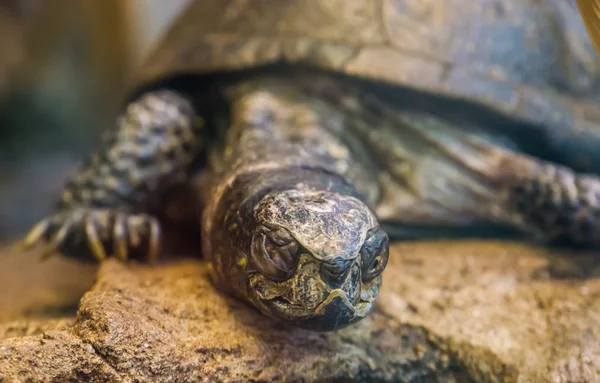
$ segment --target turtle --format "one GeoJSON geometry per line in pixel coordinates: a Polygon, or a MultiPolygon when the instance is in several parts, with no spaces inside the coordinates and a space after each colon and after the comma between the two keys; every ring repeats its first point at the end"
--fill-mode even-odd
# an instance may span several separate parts
{"type": "Polygon", "coordinates": [[[136,72],[121,115],[65,186],[53,212],[39,221],[22,241],[27,249],[44,242],[44,255],[60,253],[68,257],[101,262],[109,258],[155,263],[171,247],[189,241],[209,265],[214,287],[281,322],[312,331],[334,331],[360,321],[372,311],[381,288],[393,241],[468,235],[489,227],[491,237],[508,235],[552,246],[597,248],[600,243],[600,189],[597,130],[599,91],[595,69],[599,67],[574,4],[560,1],[542,3],[532,0],[447,1],[377,0],[193,0],[172,23],[136,72]]]}

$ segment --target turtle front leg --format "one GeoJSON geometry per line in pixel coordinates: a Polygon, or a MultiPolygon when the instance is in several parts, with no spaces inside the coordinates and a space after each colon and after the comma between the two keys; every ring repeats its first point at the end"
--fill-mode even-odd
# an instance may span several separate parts
{"type": "Polygon", "coordinates": [[[23,246],[26,250],[41,242],[46,242],[42,257],[46,257],[58,251],[67,256],[81,258],[86,252],[98,261],[102,261],[112,254],[125,262],[133,249],[145,249],[149,260],[156,260],[159,251],[161,238],[161,229],[158,221],[152,210],[162,192],[175,184],[186,181],[190,166],[202,148],[199,134],[202,126],[194,111],[192,104],[187,98],[173,91],[163,90],[148,93],[131,103],[118,121],[116,128],[107,133],[98,151],[88,158],[86,162],[76,175],[68,181],[53,214],[42,220],[32,229],[23,241],[23,246]]]}

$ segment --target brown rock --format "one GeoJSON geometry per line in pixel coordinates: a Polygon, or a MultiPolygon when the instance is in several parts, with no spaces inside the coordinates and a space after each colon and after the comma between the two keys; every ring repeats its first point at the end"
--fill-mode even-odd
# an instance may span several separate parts
{"type": "Polygon", "coordinates": [[[73,326],[76,320],[75,316],[65,316],[67,317],[55,318],[50,317],[44,318],[30,319],[26,318],[9,322],[0,323],[0,341],[6,339],[38,335],[42,335],[46,332],[56,330],[64,330],[73,326]]]}
{"type": "Polygon", "coordinates": [[[104,361],[96,354],[92,346],[66,331],[50,331],[41,336],[9,339],[0,344],[0,382],[116,382],[125,381],[104,361]]]}
{"type": "Polygon", "coordinates": [[[365,379],[369,377],[392,381],[414,381],[419,377],[445,376],[451,382],[451,364],[446,356],[431,346],[427,331],[402,325],[383,313],[376,313],[359,325],[333,334],[312,333],[288,327],[269,319],[242,303],[216,293],[209,281],[205,265],[191,261],[164,266],[159,273],[151,267],[137,267],[133,270],[115,262],[105,265],[95,289],[83,298],[75,331],[84,341],[88,342],[118,371],[140,381],[165,381],[173,377],[195,381],[266,381],[312,381],[316,379],[347,377],[365,379]]]}
{"type": "Polygon", "coordinates": [[[385,290],[378,303],[402,323],[423,326],[444,340],[441,346],[466,364],[470,373],[477,381],[507,381],[532,382],[600,382],[600,377],[600,274],[600,263],[594,254],[579,254],[572,252],[558,252],[521,244],[497,242],[460,242],[454,243],[428,243],[395,245],[395,258],[385,276],[385,290]],[[494,355],[490,365],[482,356],[486,354],[494,355]],[[497,376],[497,380],[488,377],[497,376]]]}
{"type": "Polygon", "coordinates": [[[195,381],[250,382],[307,381],[495,382],[600,382],[600,278],[600,268],[592,255],[553,253],[542,248],[499,242],[433,242],[395,245],[376,310],[361,323],[335,333],[312,333],[287,327],[264,317],[244,304],[218,293],[209,282],[204,264],[194,260],[175,260],[160,266],[122,265],[115,261],[108,262],[101,268],[96,285],[81,299],[75,327],[55,319],[50,328],[60,322],[63,330],[0,341],[0,382],[25,381],[134,381],[138,382],[195,381]]]}
{"type": "MultiPolygon", "coordinates": [[[[0,248],[0,329],[3,323],[15,320],[57,318],[68,316],[74,316],[81,296],[92,286],[98,266],[78,262],[60,257],[53,257],[44,262],[39,261],[39,254],[32,252],[21,253],[7,248],[0,248]]],[[[0,330],[0,340],[3,334],[0,330]]]]}

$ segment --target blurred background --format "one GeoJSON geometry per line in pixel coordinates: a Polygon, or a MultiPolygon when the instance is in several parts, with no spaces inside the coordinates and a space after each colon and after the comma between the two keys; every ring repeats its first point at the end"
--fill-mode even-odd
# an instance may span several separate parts
{"type": "Polygon", "coordinates": [[[101,131],[114,122],[125,93],[128,79],[162,31],[190,0],[0,0],[0,241],[12,240],[25,233],[30,226],[49,212],[65,178],[75,170],[84,156],[94,148],[101,131]]]}

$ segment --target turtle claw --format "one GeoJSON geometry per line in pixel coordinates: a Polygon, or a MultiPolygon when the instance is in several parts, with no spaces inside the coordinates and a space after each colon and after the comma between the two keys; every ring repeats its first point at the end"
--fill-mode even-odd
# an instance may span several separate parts
{"type": "Polygon", "coordinates": [[[19,250],[24,251],[31,249],[34,246],[41,241],[42,237],[47,233],[50,228],[51,224],[51,218],[45,218],[37,223],[28,233],[26,236],[18,245],[19,250]]]}
{"type": "Polygon", "coordinates": [[[127,221],[125,214],[117,214],[115,218],[114,228],[113,233],[113,243],[115,254],[120,261],[126,262],[128,258],[127,237],[126,221],[127,221]]]}
{"type": "Polygon", "coordinates": [[[150,263],[154,263],[158,258],[160,246],[160,240],[161,236],[160,227],[156,219],[152,218],[149,223],[150,225],[150,246],[148,255],[148,259],[150,263]]]}
{"type": "Polygon", "coordinates": [[[21,250],[27,250],[42,242],[46,243],[40,257],[44,260],[56,253],[62,252],[69,256],[78,254],[71,246],[71,237],[78,238],[84,237],[87,248],[95,260],[101,263],[113,255],[122,262],[127,262],[132,251],[144,246],[146,250],[145,258],[152,263],[158,259],[161,246],[161,232],[158,220],[150,215],[142,214],[129,214],[109,209],[84,209],[78,208],[43,219],[32,228],[20,245],[21,250]]]}
{"type": "Polygon", "coordinates": [[[65,240],[67,236],[70,232],[75,222],[78,221],[79,214],[75,215],[69,215],[66,220],[55,234],[51,238],[45,247],[40,256],[41,260],[45,260],[58,252],[58,250],[65,240]]]}
{"type": "Polygon", "coordinates": [[[99,234],[97,225],[93,215],[87,215],[85,219],[85,224],[84,224],[86,236],[88,247],[94,257],[98,262],[102,262],[107,259],[107,256],[99,234]]]}

